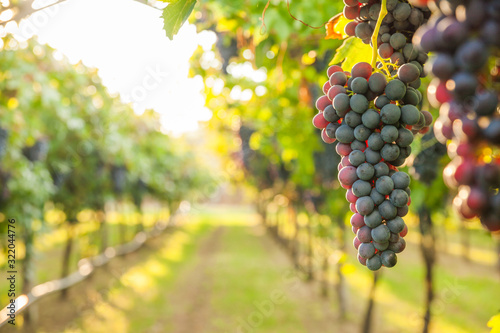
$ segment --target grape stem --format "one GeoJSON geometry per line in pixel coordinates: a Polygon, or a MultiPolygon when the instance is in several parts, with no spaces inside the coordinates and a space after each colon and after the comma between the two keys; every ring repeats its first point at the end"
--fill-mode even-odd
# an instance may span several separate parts
{"type": "Polygon", "coordinates": [[[387,9],[387,0],[382,0],[381,3],[381,8],[377,22],[374,31],[372,35],[372,47],[373,51],[372,56],[372,68],[376,68],[377,52],[378,41],[378,37],[382,21],[385,17],[388,12],[387,9]]]}

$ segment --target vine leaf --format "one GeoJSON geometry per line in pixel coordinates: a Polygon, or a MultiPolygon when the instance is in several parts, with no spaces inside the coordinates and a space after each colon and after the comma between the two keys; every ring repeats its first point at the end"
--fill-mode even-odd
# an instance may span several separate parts
{"type": "Polygon", "coordinates": [[[352,37],[345,40],[343,44],[338,48],[334,57],[329,65],[342,63],[344,70],[350,70],[356,63],[361,62],[371,62],[371,56],[372,50],[370,46],[363,43],[359,38],[352,37]]]}
{"type": "Polygon", "coordinates": [[[326,35],[325,39],[334,39],[343,40],[349,36],[344,32],[345,26],[351,21],[347,19],[346,19],[343,14],[338,14],[330,19],[326,25],[325,27],[327,31],[326,30],[326,35]]]}
{"type": "Polygon", "coordinates": [[[497,315],[492,317],[488,323],[487,322],[488,327],[492,328],[491,332],[489,333],[499,333],[500,331],[500,314],[497,315]]]}
{"type": "Polygon", "coordinates": [[[170,3],[164,10],[162,16],[164,20],[164,29],[168,38],[172,40],[174,35],[176,35],[193,10],[197,0],[175,0],[173,1],[166,1],[170,3]]]}

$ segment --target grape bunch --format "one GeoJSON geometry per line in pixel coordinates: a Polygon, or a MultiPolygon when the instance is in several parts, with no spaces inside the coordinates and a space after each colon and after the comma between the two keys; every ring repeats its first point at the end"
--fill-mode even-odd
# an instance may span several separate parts
{"type": "MultiPolygon", "coordinates": [[[[426,22],[430,15],[428,8],[418,8],[414,7],[405,1],[393,0],[388,0],[386,5],[387,7],[387,13],[383,19],[377,37],[378,56],[393,65],[388,68],[392,73],[397,67],[407,63],[410,63],[420,69],[423,76],[422,67],[428,58],[426,53],[418,50],[414,46],[411,41],[414,33],[420,26],[426,22]]],[[[375,29],[381,8],[381,1],[355,0],[344,0],[345,5],[343,15],[348,19],[353,20],[346,25],[345,29],[345,33],[350,36],[354,36],[360,39],[366,44],[371,44],[371,39],[375,29]]],[[[421,83],[419,79],[413,81],[410,85],[414,88],[418,89],[421,83]]]]}
{"type": "Polygon", "coordinates": [[[417,154],[412,164],[411,171],[413,177],[418,180],[428,185],[429,185],[438,177],[439,163],[442,157],[447,153],[446,146],[436,140],[433,129],[422,137],[421,143],[425,148],[417,154]]]}
{"type": "Polygon", "coordinates": [[[7,148],[7,143],[9,134],[7,130],[3,128],[0,127],[0,158],[1,158],[6,154],[7,148]]]}
{"type": "Polygon", "coordinates": [[[500,48],[500,2],[492,0],[449,0],[436,2],[435,10],[427,24],[420,28],[414,36],[414,42],[422,52],[434,52],[434,56],[430,59],[427,70],[434,78],[428,88],[429,99],[433,105],[440,108],[440,115],[435,124],[435,136],[443,143],[448,142],[448,153],[453,160],[444,170],[444,179],[448,186],[458,189],[458,194],[454,200],[454,205],[464,218],[480,217],[484,226],[491,231],[500,231],[500,196],[498,192],[500,185],[500,119],[499,106],[500,84],[497,79],[500,48]]]}
{"type": "Polygon", "coordinates": [[[354,214],[351,219],[352,229],[355,234],[354,245],[358,251],[358,261],[372,270],[378,270],[381,266],[392,267],[397,263],[397,256],[405,247],[404,237],[408,230],[402,218],[408,213],[410,177],[406,173],[398,171],[397,167],[402,166],[411,153],[410,145],[413,141],[415,133],[428,131],[428,127],[432,122],[432,115],[426,111],[420,111],[417,107],[421,102],[422,96],[417,90],[407,85],[413,79],[420,76],[419,72],[406,71],[404,66],[399,67],[397,77],[388,81],[384,73],[374,72],[370,64],[362,62],[355,65],[350,72],[344,72],[340,66],[330,66],[327,72],[329,80],[323,87],[325,94],[318,99],[316,105],[319,112],[313,119],[313,126],[322,129],[321,136],[325,142],[330,143],[337,141],[336,151],[342,157],[338,177],[341,184],[347,190],[346,197],[354,214]]]}
{"type": "Polygon", "coordinates": [[[127,178],[127,170],[125,166],[121,165],[113,165],[111,169],[111,178],[112,182],[113,190],[116,194],[121,194],[124,192],[126,184],[127,178]]]}
{"type": "Polygon", "coordinates": [[[49,148],[49,144],[47,140],[37,140],[34,145],[24,147],[22,150],[23,155],[30,161],[33,162],[42,161],[46,159],[49,148]]]}

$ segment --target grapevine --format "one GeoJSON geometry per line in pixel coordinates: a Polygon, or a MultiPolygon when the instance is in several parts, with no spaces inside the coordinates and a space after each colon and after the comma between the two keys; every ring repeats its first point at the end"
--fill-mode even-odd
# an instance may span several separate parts
{"type": "Polygon", "coordinates": [[[329,79],[323,87],[324,95],[317,100],[316,106],[319,112],[313,119],[313,126],[322,129],[321,136],[326,143],[338,142],[335,150],[342,157],[338,176],[342,186],[347,189],[346,198],[353,213],[351,220],[352,230],[355,236],[353,243],[358,252],[358,261],[372,270],[379,270],[382,266],[393,267],[397,262],[397,254],[403,251],[406,245],[404,238],[409,230],[402,218],[408,214],[408,206],[411,202],[410,195],[410,177],[399,169],[410,155],[415,134],[427,132],[433,119],[429,111],[421,111],[423,96],[418,90],[421,77],[426,76],[423,67],[428,55],[417,50],[410,41],[417,28],[426,21],[429,12],[411,7],[408,3],[389,0],[368,3],[345,0],[344,17],[353,20],[344,27],[346,34],[359,38],[366,44],[371,43],[373,48],[372,63],[360,62],[348,71],[337,65],[329,67],[327,73],[329,79]]]}
{"type": "Polygon", "coordinates": [[[500,185],[500,157],[499,153],[500,133],[499,95],[500,85],[494,78],[498,73],[496,65],[499,61],[500,47],[500,3],[496,1],[450,1],[437,1],[432,17],[428,23],[419,30],[414,38],[414,42],[424,52],[434,52],[435,56],[429,61],[428,70],[434,78],[428,89],[429,99],[436,107],[440,107],[440,115],[435,124],[436,136],[441,142],[448,143],[448,153],[452,160],[444,171],[445,182],[452,188],[457,188],[458,193],[453,203],[461,215],[466,219],[478,217],[486,228],[491,231],[500,231],[500,196],[498,192],[500,185]]]}

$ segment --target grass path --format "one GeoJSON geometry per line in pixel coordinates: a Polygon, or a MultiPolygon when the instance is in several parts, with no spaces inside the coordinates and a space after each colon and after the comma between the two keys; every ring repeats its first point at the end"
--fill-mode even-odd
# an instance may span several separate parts
{"type": "MultiPolygon", "coordinates": [[[[181,227],[148,243],[146,247],[137,253],[114,260],[104,269],[98,270],[91,280],[70,289],[68,301],[61,301],[59,295],[53,295],[39,303],[41,333],[98,333],[103,332],[196,333],[358,333],[365,306],[370,274],[351,259],[347,259],[345,273],[349,288],[349,317],[345,322],[338,319],[334,294],[328,299],[320,298],[318,284],[303,282],[283,250],[267,236],[255,213],[245,208],[214,207],[196,212],[185,218],[181,227]]],[[[479,265],[455,262],[450,256],[442,256],[436,276],[437,284],[436,316],[432,332],[461,333],[487,333],[486,320],[499,308],[500,290],[497,276],[488,276],[489,272],[496,272],[479,265]]],[[[422,266],[417,246],[409,245],[396,269],[384,270],[377,293],[377,302],[374,321],[374,333],[390,333],[419,332],[423,300],[422,266]]]]}

